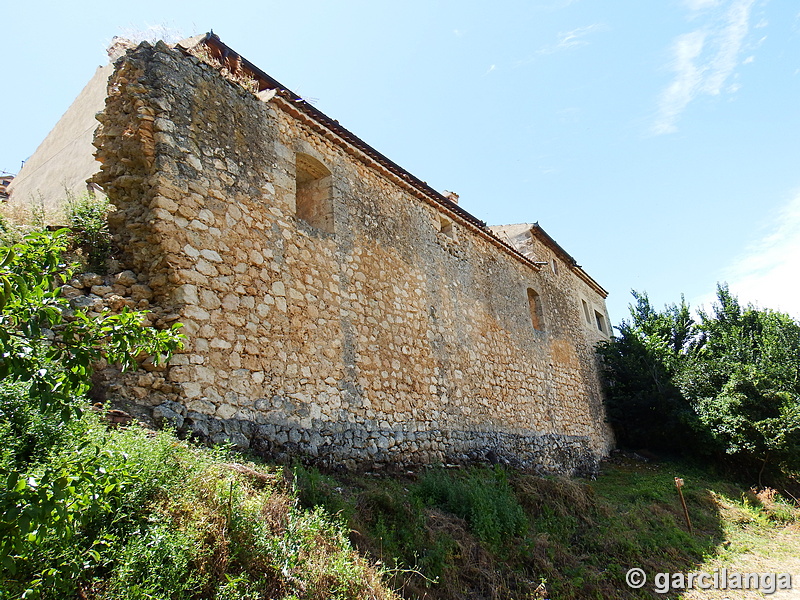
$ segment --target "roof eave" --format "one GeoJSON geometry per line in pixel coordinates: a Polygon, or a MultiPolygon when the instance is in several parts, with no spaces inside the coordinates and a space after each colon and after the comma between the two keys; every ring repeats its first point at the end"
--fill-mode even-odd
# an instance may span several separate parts
{"type": "Polygon", "coordinates": [[[470,227],[493,244],[535,270],[540,270],[539,266],[492,233],[485,223],[398,165],[312,105],[222,42],[217,34],[212,32],[184,40],[190,44],[184,45],[178,44],[177,48],[187,55],[196,47],[202,45],[208,47],[216,58],[240,72],[244,71],[258,82],[258,91],[276,90],[276,96],[284,103],[330,132],[374,161],[392,174],[405,184],[416,191],[416,195],[424,199],[430,204],[444,211],[470,227]]]}

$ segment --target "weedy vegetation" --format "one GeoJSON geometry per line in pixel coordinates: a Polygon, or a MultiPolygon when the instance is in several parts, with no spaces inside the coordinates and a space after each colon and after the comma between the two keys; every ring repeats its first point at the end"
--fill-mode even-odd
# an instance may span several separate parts
{"type": "Polygon", "coordinates": [[[757,492],[700,467],[681,462],[645,463],[616,453],[595,480],[544,477],[499,467],[434,468],[411,474],[390,476],[327,474],[299,465],[294,468],[302,506],[322,506],[346,522],[354,545],[365,554],[379,558],[392,577],[391,582],[405,598],[445,599],[476,598],[509,599],[606,599],[663,598],[651,588],[632,589],[624,582],[627,570],[637,566],[649,574],[696,571],[715,561],[730,561],[780,532],[797,527],[800,512],[794,502],[769,489],[757,492]],[[673,477],[682,476],[688,484],[683,488],[695,532],[688,533],[673,477]]]}
{"type": "Polygon", "coordinates": [[[108,227],[107,216],[110,209],[110,204],[106,197],[89,195],[77,196],[68,193],[65,208],[66,217],[72,231],[73,243],[82,254],[85,260],[85,266],[90,270],[97,273],[105,273],[106,262],[111,255],[112,247],[112,238],[108,227]]]}
{"type": "MultiPolygon", "coordinates": [[[[661,598],[651,588],[631,589],[624,583],[627,570],[636,566],[648,573],[685,572],[724,563],[797,526],[800,511],[773,489],[739,484],[723,476],[730,465],[720,460],[720,470],[688,462],[641,462],[621,453],[612,457],[596,480],[549,478],[502,467],[434,468],[379,475],[320,471],[304,465],[274,466],[219,448],[198,447],[168,431],[154,432],[135,425],[113,429],[100,411],[86,410],[93,365],[100,360],[133,370],[147,355],[165,361],[181,344],[180,330],[143,328],[141,313],[126,311],[90,319],[60,296],[59,286],[70,279],[72,267],[62,259],[69,245],[68,233],[35,231],[22,238],[0,221],[0,600],[23,598],[264,600],[338,599],[604,599],[661,598]],[[672,479],[680,476],[695,532],[690,535],[672,479]]],[[[796,444],[792,379],[780,364],[794,340],[794,323],[780,315],[739,308],[728,295],[720,295],[721,307],[696,338],[679,307],[665,316],[640,305],[642,321],[608,356],[609,364],[627,373],[614,390],[616,402],[631,401],[628,435],[649,423],[655,428],[647,393],[667,417],[660,422],[678,432],[689,423],[701,423],[704,439],[717,454],[742,458],[748,473],[788,473],[796,444]],[[695,357],[685,348],[703,345],[695,357]]],[[[105,236],[96,207],[77,208],[87,230],[105,236]]]]}
{"type": "Polygon", "coordinates": [[[151,355],[156,362],[167,359],[182,341],[177,327],[161,330],[141,326],[142,314],[129,311],[90,319],[60,296],[59,285],[71,277],[71,267],[63,262],[69,235],[63,230],[52,233],[35,231],[18,243],[0,249],[0,598],[96,598],[121,599],[254,598],[319,599],[394,598],[393,593],[381,583],[380,573],[352,550],[341,522],[321,510],[303,510],[281,469],[244,464],[224,449],[198,449],[167,432],[154,433],[137,427],[114,430],[95,412],[85,410],[93,365],[99,360],[135,369],[139,360],[151,355]]]}

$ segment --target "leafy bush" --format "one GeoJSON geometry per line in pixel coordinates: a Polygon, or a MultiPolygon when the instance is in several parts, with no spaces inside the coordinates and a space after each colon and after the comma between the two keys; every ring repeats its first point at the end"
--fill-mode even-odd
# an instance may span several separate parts
{"type": "Polygon", "coordinates": [[[29,586],[24,593],[31,597],[49,588],[58,591],[98,556],[95,546],[102,538],[89,535],[87,545],[53,542],[57,539],[68,542],[100,515],[112,513],[117,507],[120,493],[132,482],[123,461],[113,460],[114,469],[106,467],[106,455],[93,439],[85,437],[73,419],[82,415],[83,394],[90,388],[92,365],[101,358],[133,369],[141,352],[153,355],[158,360],[169,355],[181,342],[176,330],[158,331],[141,327],[142,314],[127,312],[91,320],[81,310],[71,311],[67,300],[60,296],[59,283],[70,276],[70,268],[61,261],[67,245],[66,230],[53,233],[34,232],[13,246],[0,248],[0,435],[5,442],[0,474],[0,567],[11,576],[21,574],[29,586]],[[49,556],[52,560],[32,560],[35,555],[49,556]],[[60,451],[64,444],[70,451],[60,451]]]}
{"type": "Polygon", "coordinates": [[[474,466],[461,476],[452,476],[440,469],[430,471],[421,478],[416,492],[427,504],[439,507],[467,521],[478,538],[485,542],[496,551],[502,549],[507,540],[525,533],[527,526],[525,514],[508,482],[506,471],[499,467],[491,470],[474,466]]]}
{"type": "Polygon", "coordinates": [[[92,196],[87,194],[76,198],[73,194],[68,196],[66,204],[66,212],[68,221],[73,231],[77,244],[87,252],[87,266],[96,272],[103,272],[111,251],[111,236],[107,222],[107,216],[110,206],[108,200],[101,196],[92,196]]]}
{"type": "Polygon", "coordinates": [[[733,457],[741,473],[752,477],[767,470],[776,475],[800,472],[800,324],[785,314],[752,306],[742,307],[725,286],[719,286],[712,313],[698,312],[699,322],[693,319],[686,304],[667,306],[661,313],[652,308],[645,294],[634,293],[637,303],[631,307],[631,321],[622,321],[617,338],[600,346],[607,383],[607,404],[609,417],[622,444],[634,447],[702,453],[722,463],[733,457]]]}
{"type": "Polygon", "coordinates": [[[63,442],[65,437],[69,436],[71,432],[64,428],[60,417],[50,414],[44,414],[30,402],[28,382],[16,382],[2,381],[0,385],[0,468],[3,472],[23,468],[26,464],[39,462],[49,453],[52,448],[63,442]]]}

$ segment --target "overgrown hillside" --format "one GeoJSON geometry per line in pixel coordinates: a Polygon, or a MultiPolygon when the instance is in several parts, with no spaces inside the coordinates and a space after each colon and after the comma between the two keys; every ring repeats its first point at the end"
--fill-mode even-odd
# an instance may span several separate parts
{"type": "MultiPolygon", "coordinates": [[[[86,398],[93,365],[101,360],[134,369],[145,357],[165,361],[182,341],[178,330],[142,327],[142,313],[127,311],[90,318],[60,295],[59,287],[71,273],[62,256],[69,243],[66,232],[38,232],[9,247],[0,247],[0,600],[21,598],[131,600],[389,599],[398,597],[430,599],[663,598],[650,584],[635,590],[626,585],[626,572],[639,567],[648,575],[716,569],[778,538],[799,554],[798,509],[770,490],[752,491],[681,463],[644,463],[617,456],[596,480],[545,478],[501,467],[429,468],[393,473],[324,473],[298,465],[273,466],[219,449],[199,448],[167,431],[155,433],[136,426],[116,427],[108,423],[106,406],[90,410],[86,398]],[[689,533],[672,478],[681,476],[694,534],[689,533]]],[[[779,558],[772,556],[760,570],[780,570],[779,558]]]]}
{"type": "Polygon", "coordinates": [[[476,467],[464,470],[429,469],[392,477],[383,476],[324,475],[315,470],[297,469],[300,497],[306,507],[321,505],[345,520],[355,546],[391,569],[393,583],[406,598],[454,599],[471,598],[511,599],[546,598],[665,598],[650,585],[634,591],[625,582],[626,571],[638,566],[652,579],[656,574],[718,569],[717,561],[728,562],[797,523],[798,509],[769,490],[758,493],[714,476],[701,469],[675,463],[645,463],[615,455],[595,481],[546,478],[500,468],[476,467]],[[689,535],[674,480],[677,475],[685,479],[684,493],[695,533],[689,535]]]}
{"type": "MultiPolygon", "coordinates": [[[[14,572],[5,567],[0,578],[0,598],[190,599],[415,598],[441,599],[624,598],[664,598],[650,586],[634,591],[625,584],[625,573],[638,566],[652,577],[657,573],[713,570],[796,525],[799,512],[769,491],[759,494],[684,465],[644,463],[617,456],[595,481],[545,478],[497,467],[458,469],[430,468],[394,474],[323,474],[307,467],[267,465],[227,451],[193,446],[167,432],[154,433],[135,426],[111,429],[101,415],[90,412],[65,428],[24,407],[22,413],[30,434],[53,448],[29,463],[25,482],[32,490],[60,477],[77,504],[62,513],[69,523],[42,522],[35,535],[23,541],[14,572]],[[672,477],[681,476],[695,535],[688,534],[672,477]],[[68,468],[79,463],[98,475],[83,482],[68,468]]],[[[15,406],[12,394],[2,397],[4,411],[15,406]]],[[[2,445],[8,450],[16,443],[4,430],[2,445]]]]}
{"type": "MultiPolygon", "coordinates": [[[[4,495],[24,496],[26,489],[47,489],[48,483],[54,482],[45,501],[50,511],[60,511],[61,521],[38,517],[37,528],[17,546],[15,564],[5,563],[0,578],[0,598],[192,599],[197,598],[240,600],[263,598],[308,599],[388,599],[396,597],[381,580],[380,571],[353,550],[341,523],[322,509],[299,508],[289,472],[280,467],[255,466],[223,450],[194,447],[166,432],[155,433],[136,427],[111,430],[102,418],[90,413],[64,430],[53,429],[48,421],[30,412],[29,433],[56,445],[42,460],[31,463],[24,481],[3,491],[4,495]],[[84,480],[73,469],[77,463],[94,473],[84,480]]],[[[7,411],[14,401],[6,391],[2,410],[7,411]]],[[[6,449],[15,441],[5,434],[0,441],[6,449]]]]}

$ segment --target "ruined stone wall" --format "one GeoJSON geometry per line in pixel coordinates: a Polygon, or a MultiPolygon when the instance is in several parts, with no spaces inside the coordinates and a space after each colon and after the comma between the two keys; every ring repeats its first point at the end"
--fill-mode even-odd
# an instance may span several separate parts
{"type": "Polygon", "coordinates": [[[579,293],[602,305],[603,299],[569,271],[536,270],[453,216],[453,227],[443,232],[441,210],[421,201],[329,132],[323,132],[278,97],[267,103],[220,76],[212,67],[160,45],[144,45],[118,62],[96,146],[103,169],[96,179],[119,209],[112,221],[125,262],[145,280],[161,313],[182,321],[187,344],[166,369],[167,391],[145,389],[131,378],[120,392],[155,410],[157,416],[214,441],[231,440],[240,446],[274,454],[297,452],[329,462],[416,463],[494,458],[561,472],[587,470],[609,447],[612,437],[605,423],[592,344],[599,338],[581,319],[579,293]],[[330,171],[333,232],[296,218],[297,153],[301,154],[305,179],[308,156],[330,171]],[[544,325],[541,331],[532,327],[527,288],[539,292],[544,325]]]}

